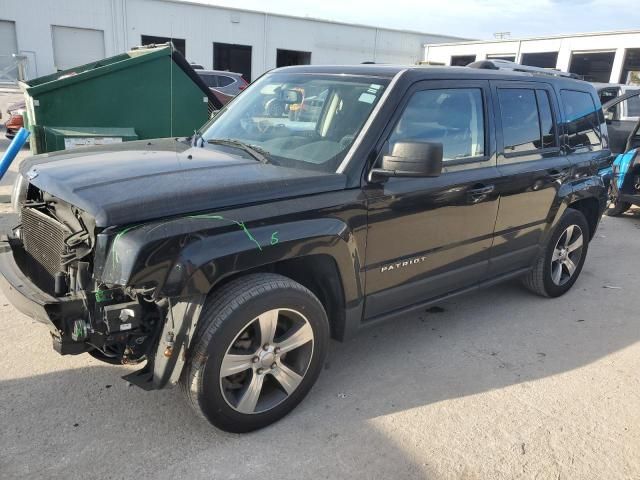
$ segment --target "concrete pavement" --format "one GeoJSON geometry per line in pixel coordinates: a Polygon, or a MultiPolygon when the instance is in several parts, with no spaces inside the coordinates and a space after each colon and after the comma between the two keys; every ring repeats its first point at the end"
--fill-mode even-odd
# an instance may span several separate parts
{"type": "Polygon", "coordinates": [[[394,323],[372,328],[346,344],[333,343],[324,372],[306,400],[288,417],[267,429],[246,435],[225,434],[204,423],[191,412],[178,390],[145,392],[118,378],[135,367],[106,366],[86,355],[62,358],[52,350],[46,328],[20,315],[0,297],[0,335],[5,341],[0,357],[0,477],[9,479],[138,478],[169,479],[322,479],[364,478],[379,479],[425,478],[430,479],[640,479],[640,281],[638,257],[640,246],[640,212],[636,210],[621,218],[605,218],[589,252],[584,270],[573,290],[560,299],[543,299],[526,292],[515,281],[449,302],[394,323]]]}

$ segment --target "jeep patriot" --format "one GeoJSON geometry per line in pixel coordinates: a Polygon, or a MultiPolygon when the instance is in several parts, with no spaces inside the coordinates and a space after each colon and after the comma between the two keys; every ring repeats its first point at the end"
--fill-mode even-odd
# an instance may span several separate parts
{"type": "Polygon", "coordinates": [[[244,432],[264,427],[289,413],[308,393],[323,367],[329,339],[345,340],[366,326],[401,317],[453,296],[517,277],[534,293],[552,298],[566,293],[577,280],[608,198],[596,168],[610,159],[606,125],[596,91],[590,84],[553,72],[495,62],[485,62],[469,67],[404,67],[381,65],[288,67],[265,73],[191,137],[133,142],[34,156],[24,162],[11,199],[21,221],[0,243],[0,279],[4,293],[17,309],[49,326],[54,348],[61,354],[88,354],[110,364],[141,364],[141,369],[123,378],[148,391],[180,383],[190,405],[209,422],[226,431],[244,432]],[[306,99],[314,101],[303,116],[291,114],[306,99]]]}

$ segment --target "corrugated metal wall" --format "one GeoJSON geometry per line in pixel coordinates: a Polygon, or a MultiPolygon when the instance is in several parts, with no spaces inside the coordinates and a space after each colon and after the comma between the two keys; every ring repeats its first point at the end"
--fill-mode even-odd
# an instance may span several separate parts
{"type": "Polygon", "coordinates": [[[413,64],[421,61],[423,44],[459,40],[453,37],[416,33],[290,17],[164,0],[26,0],[0,0],[0,20],[15,21],[18,49],[30,58],[31,66],[30,71],[41,75],[52,73],[55,67],[52,33],[53,26],[100,30],[104,32],[104,49],[106,57],[117,54],[141,43],[141,34],[185,39],[187,60],[213,68],[213,42],[247,45],[252,46],[252,70],[254,78],[267,70],[276,67],[276,49],[286,49],[312,52],[311,64],[351,64],[369,61],[388,63],[413,64]]]}

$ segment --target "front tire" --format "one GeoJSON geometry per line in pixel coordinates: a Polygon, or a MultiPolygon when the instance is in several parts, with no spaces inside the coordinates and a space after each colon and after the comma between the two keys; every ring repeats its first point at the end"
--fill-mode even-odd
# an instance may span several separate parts
{"type": "Polygon", "coordinates": [[[590,235],[589,226],[585,217],[580,211],[568,207],[554,229],[547,243],[535,263],[533,268],[523,279],[523,284],[530,290],[539,295],[547,297],[557,297],[563,295],[573,286],[581,271],[586,257],[590,235]]]}
{"type": "Polygon", "coordinates": [[[273,274],[251,274],[233,281],[223,287],[207,300],[199,320],[198,330],[192,342],[188,361],[181,379],[183,390],[195,411],[217,427],[228,432],[247,432],[267,426],[289,413],[308,393],[320,373],[326,354],[329,336],[328,320],[322,304],[313,293],[298,283],[284,276],[273,274]]]}

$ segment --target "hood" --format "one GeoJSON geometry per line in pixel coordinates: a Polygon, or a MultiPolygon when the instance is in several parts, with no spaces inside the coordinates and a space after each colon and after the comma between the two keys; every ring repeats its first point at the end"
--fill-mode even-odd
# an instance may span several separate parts
{"type": "Polygon", "coordinates": [[[169,216],[220,209],[252,203],[345,189],[346,181],[344,175],[289,168],[261,163],[251,158],[235,155],[235,149],[191,148],[187,143],[171,141],[136,142],[132,149],[119,148],[99,149],[82,149],[64,154],[60,152],[54,155],[34,157],[24,162],[20,172],[36,187],[83,210],[95,218],[96,226],[103,227],[142,222],[169,216]]]}

